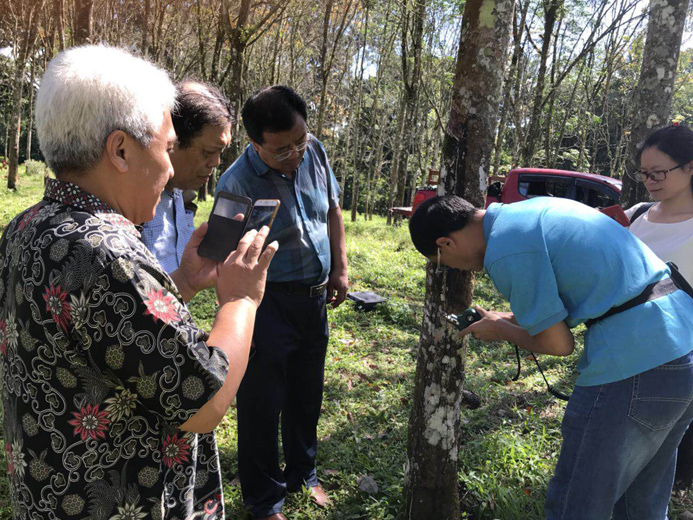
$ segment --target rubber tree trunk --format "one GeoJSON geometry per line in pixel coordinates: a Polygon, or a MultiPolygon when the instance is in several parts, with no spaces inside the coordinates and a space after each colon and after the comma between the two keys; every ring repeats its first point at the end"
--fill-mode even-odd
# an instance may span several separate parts
{"type": "Polygon", "coordinates": [[[543,4],[544,6],[544,31],[543,36],[539,70],[537,74],[532,112],[523,155],[524,166],[532,166],[532,162],[534,154],[536,141],[540,127],[540,120],[543,103],[548,55],[551,48],[551,40],[557,19],[563,4],[563,0],[545,0],[543,4]]]}
{"type": "MultiPolygon", "coordinates": [[[[653,131],[668,124],[672,105],[673,91],[684,27],[689,0],[651,0],[647,34],[639,82],[635,91],[632,105],[634,109],[626,171],[632,171],[637,168],[636,157],[637,150],[646,137],[653,131]]],[[[642,183],[638,183],[624,175],[623,183],[622,202],[626,208],[647,199],[647,192],[642,183]]]]}
{"type": "MultiPolygon", "coordinates": [[[[460,413],[466,347],[454,330],[445,326],[444,313],[458,312],[471,305],[473,282],[471,273],[445,269],[441,274],[435,274],[435,267],[430,264],[427,269],[426,300],[416,373],[413,406],[409,423],[408,458],[404,487],[405,520],[456,520],[461,517],[458,490],[458,472],[460,413]]],[[[460,195],[479,207],[483,207],[488,171],[491,159],[503,78],[503,63],[507,47],[513,10],[513,0],[467,0],[462,25],[450,116],[444,141],[439,192],[460,195]]]]}

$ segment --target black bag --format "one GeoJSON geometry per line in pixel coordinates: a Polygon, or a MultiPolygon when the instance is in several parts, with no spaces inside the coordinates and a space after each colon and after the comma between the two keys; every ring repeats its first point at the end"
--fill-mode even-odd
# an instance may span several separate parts
{"type": "Polygon", "coordinates": [[[372,310],[377,304],[387,301],[385,300],[387,299],[372,292],[366,291],[360,292],[351,292],[347,294],[347,298],[354,301],[356,304],[356,308],[360,310],[368,311],[372,310]]]}

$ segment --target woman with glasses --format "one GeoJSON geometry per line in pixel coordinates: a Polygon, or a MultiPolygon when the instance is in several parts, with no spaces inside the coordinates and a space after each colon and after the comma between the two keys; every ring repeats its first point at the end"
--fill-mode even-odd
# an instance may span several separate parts
{"type": "MultiPolygon", "coordinates": [[[[640,168],[631,175],[636,181],[643,182],[654,202],[637,204],[625,212],[631,220],[630,231],[645,243],[664,261],[674,263],[689,283],[693,285],[693,129],[683,125],[672,125],[653,132],[645,141],[639,151],[640,168]]],[[[693,482],[693,430],[689,429],[679,447],[676,477],[679,487],[688,488],[693,482]]]]}

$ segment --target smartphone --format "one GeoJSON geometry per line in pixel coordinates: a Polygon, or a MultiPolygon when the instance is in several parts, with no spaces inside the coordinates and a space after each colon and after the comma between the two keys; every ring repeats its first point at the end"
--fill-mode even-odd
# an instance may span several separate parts
{"type": "Polygon", "coordinates": [[[600,208],[599,211],[610,217],[620,224],[625,227],[629,227],[630,223],[628,218],[620,205],[614,205],[604,208],[600,208]]]}
{"type": "Polygon", "coordinates": [[[246,225],[245,232],[254,229],[259,231],[264,226],[271,227],[277,214],[280,204],[280,200],[276,199],[258,199],[254,204],[246,225]]]}
{"type": "Polygon", "coordinates": [[[222,191],[217,195],[208,223],[208,228],[205,236],[198,249],[198,254],[203,257],[209,258],[219,262],[225,261],[229,254],[237,248],[238,244],[244,233],[252,205],[251,199],[222,191]]]}

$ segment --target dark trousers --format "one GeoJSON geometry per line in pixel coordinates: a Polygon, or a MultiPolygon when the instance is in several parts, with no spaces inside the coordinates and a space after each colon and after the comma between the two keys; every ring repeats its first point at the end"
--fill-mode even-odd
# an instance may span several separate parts
{"type": "Polygon", "coordinates": [[[255,517],[269,516],[282,510],[285,494],[318,484],[315,463],[317,448],[317,425],[322,404],[324,365],[328,339],[328,330],[325,295],[317,297],[290,295],[268,289],[257,313],[253,339],[254,345],[246,372],[237,394],[238,440],[239,473],[244,503],[255,517]],[[285,468],[282,472],[279,465],[278,430],[280,415],[285,468]]]}

